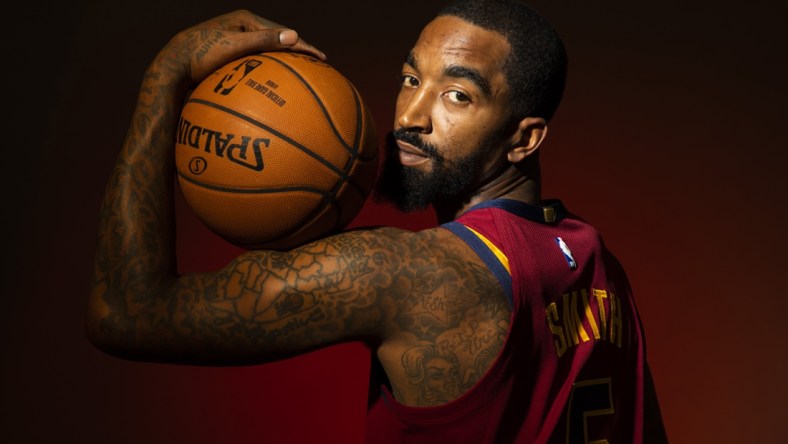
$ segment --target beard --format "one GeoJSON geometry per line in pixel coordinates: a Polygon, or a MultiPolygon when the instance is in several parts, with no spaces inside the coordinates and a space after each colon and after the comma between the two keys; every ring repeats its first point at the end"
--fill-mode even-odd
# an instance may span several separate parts
{"type": "Polygon", "coordinates": [[[449,161],[443,157],[437,147],[422,140],[418,134],[399,129],[388,134],[386,138],[384,163],[375,188],[374,198],[378,202],[385,202],[393,204],[401,210],[407,212],[425,209],[430,205],[442,201],[456,202],[468,195],[481,170],[481,160],[486,150],[477,150],[465,157],[449,161]],[[403,166],[399,159],[399,149],[396,144],[396,140],[404,141],[422,150],[431,159],[432,167],[430,172],[424,172],[412,167],[403,166]]]}

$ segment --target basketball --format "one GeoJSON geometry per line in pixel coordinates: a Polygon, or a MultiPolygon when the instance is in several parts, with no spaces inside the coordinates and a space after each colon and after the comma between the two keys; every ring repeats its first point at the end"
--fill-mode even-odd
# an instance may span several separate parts
{"type": "Polygon", "coordinates": [[[175,151],[175,164],[179,187],[185,200],[207,227],[231,243],[249,249],[288,249],[341,230],[347,226],[358,213],[372,189],[377,169],[378,143],[375,126],[370,112],[353,84],[329,64],[307,55],[285,52],[272,52],[244,57],[220,68],[200,83],[184,102],[179,121],[175,151]]]}

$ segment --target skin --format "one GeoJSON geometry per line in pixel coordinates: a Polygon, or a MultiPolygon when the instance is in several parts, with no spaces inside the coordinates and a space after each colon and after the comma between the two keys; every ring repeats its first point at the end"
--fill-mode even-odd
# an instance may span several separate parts
{"type": "MultiPolygon", "coordinates": [[[[540,200],[538,185],[523,167],[524,159],[533,154],[546,135],[545,119],[529,117],[521,120],[506,133],[511,110],[508,100],[509,88],[503,72],[503,65],[510,49],[508,42],[500,34],[477,27],[455,17],[438,17],[426,26],[403,67],[403,86],[397,100],[395,127],[418,133],[424,141],[443,148],[443,154],[448,160],[468,156],[472,151],[485,150],[489,151],[474,191],[449,202],[438,202],[433,205],[441,222],[452,220],[474,205],[486,200],[503,197],[517,200],[536,205],[540,200]],[[499,134],[504,128],[503,141],[499,134]],[[494,146],[489,146],[491,140],[496,142],[494,146]]],[[[426,172],[430,172],[431,162],[428,157],[420,156],[416,147],[400,141],[401,163],[426,172]]]]}
{"type": "MultiPolygon", "coordinates": [[[[179,33],[160,51],[145,73],[133,119],[102,201],[100,230],[87,323],[88,338],[100,349],[126,359],[162,362],[217,365],[262,363],[345,341],[364,340],[375,348],[398,400],[409,405],[437,405],[459,397],[485,373],[501,349],[509,326],[510,309],[500,286],[476,254],[448,231],[438,228],[415,232],[390,228],[346,232],[286,252],[252,251],[241,255],[217,272],[178,275],[174,250],[173,179],[172,147],[181,101],[189,89],[222,64],[251,51],[298,50],[324,59],[324,55],[289,30],[243,10],[215,18],[179,33]],[[430,368],[419,368],[418,355],[430,356],[430,368]]],[[[501,36],[455,18],[439,18],[427,26],[412,52],[417,66],[406,65],[395,125],[414,131],[447,150],[441,154],[449,159],[477,148],[507,120],[506,82],[500,71],[509,44],[501,36]],[[480,94],[478,86],[464,77],[446,76],[449,66],[478,71],[489,82],[491,94],[480,94]],[[460,92],[470,98],[470,102],[457,101],[460,92]]],[[[458,214],[474,202],[503,196],[539,200],[521,187],[529,181],[513,167],[494,177],[486,177],[472,196],[462,196],[464,207],[441,208],[441,214],[458,214]]],[[[533,151],[542,137],[534,137],[520,126],[493,148],[495,157],[483,169],[485,176],[512,157],[533,151]]],[[[414,167],[429,168],[429,160],[414,167]]]]}
{"type": "MultiPolygon", "coordinates": [[[[325,59],[324,55],[292,31],[242,9],[207,21],[177,34],[156,56],[146,71],[129,128],[102,201],[98,242],[86,327],[88,337],[97,348],[121,358],[144,361],[215,365],[238,365],[267,362],[346,341],[367,341],[376,351],[398,401],[411,406],[436,406],[460,397],[483,376],[501,350],[509,328],[510,310],[502,289],[478,256],[454,235],[440,228],[413,232],[390,228],[345,232],[286,252],[249,251],[216,272],[180,275],[176,271],[173,195],[174,154],[172,148],[181,104],[188,91],[222,64],[254,51],[294,50],[325,59]]],[[[453,200],[434,204],[440,221],[452,220],[478,202],[501,197],[539,204],[539,186],[527,162],[547,134],[544,119],[529,117],[512,122],[509,115],[508,87],[501,69],[510,47],[503,37],[453,17],[439,17],[426,26],[403,67],[403,84],[396,106],[394,127],[410,131],[439,148],[447,161],[480,149],[489,151],[472,191],[453,200]]],[[[667,442],[649,372],[646,389],[646,436],[656,442],[667,442]]],[[[401,144],[401,162],[429,172],[432,160],[421,155],[416,147],[401,144]]]]}

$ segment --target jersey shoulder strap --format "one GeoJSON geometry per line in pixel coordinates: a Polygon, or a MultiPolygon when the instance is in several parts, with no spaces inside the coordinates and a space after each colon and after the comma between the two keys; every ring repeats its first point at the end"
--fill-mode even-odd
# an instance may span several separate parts
{"type": "Polygon", "coordinates": [[[456,235],[470,246],[479,256],[498,280],[504,290],[511,307],[513,306],[511,271],[509,265],[509,261],[505,254],[494,244],[487,238],[477,231],[457,221],[453,221],[440,225],[456,235]]]}

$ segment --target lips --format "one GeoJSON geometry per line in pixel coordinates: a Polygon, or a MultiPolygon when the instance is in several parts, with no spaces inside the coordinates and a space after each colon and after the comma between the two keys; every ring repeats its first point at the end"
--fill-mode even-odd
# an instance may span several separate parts
{"type": "Polygon", "coordinates": [[[421,164],[430,159],[423,151],[408,143],[401,140],[396,140],[396,144],[399,149],[399,158],[402,165],[407,166],[413,166],[421,164]]]}

